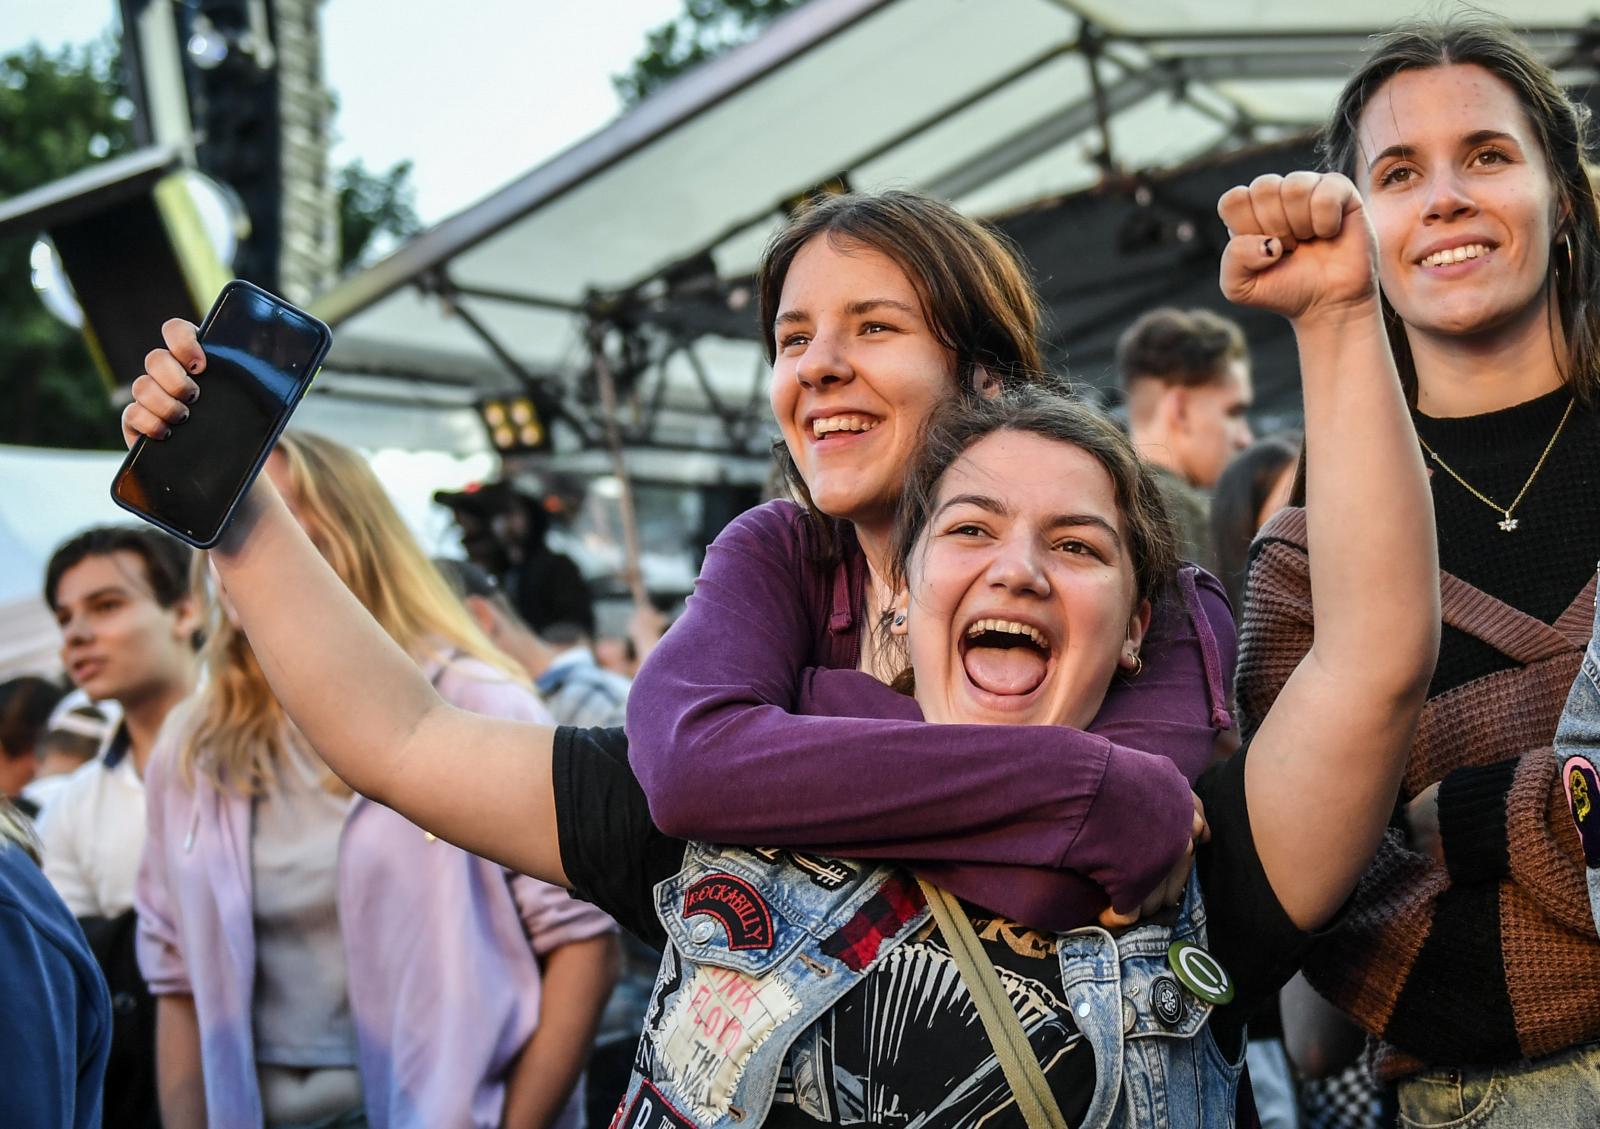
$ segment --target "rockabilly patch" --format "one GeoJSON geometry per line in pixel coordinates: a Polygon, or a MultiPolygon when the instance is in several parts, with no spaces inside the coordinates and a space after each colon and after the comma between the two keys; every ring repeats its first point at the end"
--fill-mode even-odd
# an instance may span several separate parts
{"type": "Polygon", "coordinates": [[[898,933],[907,922],[924,908],[926,902],[919,887],[910,879],[897,876],[892,878],[839,929],[820,943],[820,951],[839,960],[853,971],[861,972],[874,960],[883,944],[898,933]]]}
{"type": "Polygon", "coordinates": [[[774,978],[758,978],[728,969],[703,966],[694,968],[672,1003],[660,1032],[656,1032],[658,1081],[681,1099],[683,1106],[703,1121],[715,1120],[728,1112],[738,1081],[748,1061],[779,1024],[797,1012],[800,1003],[786,986],[774,978]]]}
{"type": "MultiPolygon", "coordinates": [[[[774,943],[774,933],[770,909],[755,888],[741,878],[725,873],[717,873],[697,881],[685,891],[682,912],[684,919],[705,915],[721,923],[726,930],[729,950],[771,949],[774,943]]],[[[705,943],[712,934],[708,931],[706,936],[691,934],[697,943],[705,943]]]]}
{"type": "Polygon", "coordinates": [[[1562,776],[1571,815],[1581,840],[1586,863],[1591,868],[1600,866],[1600,813],[1596,809],[1600,802],[1600,784],[1594,768],[1587,759],[1581,756],[1571,756],[1562,767],[1562,776]]]}
{"type": "Polygon", "coordinates": [[[612,1129],[699,1129],[693,1122],[679,1114],[659,1091],[646,1079],[630,1104],[618,1110],[619,1116],[612,1121],[612,1129]]]}

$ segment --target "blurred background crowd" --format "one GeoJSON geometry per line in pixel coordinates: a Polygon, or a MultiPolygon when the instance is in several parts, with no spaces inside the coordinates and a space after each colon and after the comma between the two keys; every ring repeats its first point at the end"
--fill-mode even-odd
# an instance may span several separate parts
{"type": "MultiPolygon", "coordinates": [[[[247,276],[331,323],[337,344],[295,423],[306,430],[283,470],[299,497],[372,488],[348,504],[384,528],[350,554],[432,557],[452,587],[449,607],[395,579],[356,593],[372,608],[389,601],[472,658],[507,658],[528,690],[494,707],[577,726],[621,725],[631,677],[673,619],[716,532],[776,489],[751,270],[770,230],[820,195],[912,185],[991,221],[1020,248],[1048,305],[1048,361],[1119,422],[1154,466],[1183,533],[1182,555],[1216,573],[1241,609],[1251,539],[1297,490],[1299,400],[1293,341],[1275,318],[1229,314],[1216,288],[1219,190],[1258,174],[1314,165],[1312,136],[1371,33],[1406,13],[1372,0],[1323,11],[1229,0],[1203,5],[1174,0],[646,0],[592,5],[364,6],[357,0],[75,0],[47,13],[8,11],[0,44],[0,630],[0,789],[38,834],[43,873],[78,921],[110,989],[116,1036],[105,1092],[106,1125],[156,1125],[153,1003],[134,953],[135,882],[148,830],[144,770],[167,715],[230,669],[233,719],[249,716],[260,673],[192,603],[205,568],[166,536],[120,524],[104,490],[118,459],[116,414],[162,319],[201,316],[222,279],[247,276]]],[[[497,885],[498,909],[523,926],[521,1024],[566,1040],[522,1093],[529,1124],[577,1124],[588,1067],[588,1123],[604,1125],[625,1082],[657,957],[526,881],[460,863],[461,890],[497,885]]],[[[290,758],[258,780],[253,812],[282,820],[274,906],[253,905],[256,944],[283,997],[254,1018],[256,1039],[300,1037],[306,1010],[337,996],[315,970],[340,937],[297,917],[296,890],[331,883],[351,794],[290,758]]],[[[1284,1057],[1276,1015],[1262,1016],[1251,1070],[1264,1125],[1392,1124],[1385,1097],[1347,1053],[1284,1057]]],[[[1600,63],[1600,25],[1581,2],[1499,3],[1579,100],[1587,100],[1600,63]]],[[[313,1077],[261,1078],[278,1123],[325,1104],[357,1064],[334,1057],[313,1077]]],[[[511,962],[502,938],[455,942],[511,962]]]]}

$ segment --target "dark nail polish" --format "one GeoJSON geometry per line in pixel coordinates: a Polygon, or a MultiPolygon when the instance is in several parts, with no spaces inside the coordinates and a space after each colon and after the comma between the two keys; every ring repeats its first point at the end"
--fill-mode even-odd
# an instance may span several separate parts
{"type": "Polygon", "coordinates": [[[185,394],[183,398],[186,403],[191,404],[195,403],[198,399],[200,395],[200,389],[196,386],[190,388],[185,394]]]}
{"type": "Polygon", "coordinates": [[[191,363],[188,370],[193,374],[197,374],[201,368],[201,362],[197,360],[191,363]]]}
{"type": "Polygon", "coordinates": [[[182,414],[179,418],[178,422],[186,421],[190,415],[190,410],[185,406],[182,410],[182,414]]]}

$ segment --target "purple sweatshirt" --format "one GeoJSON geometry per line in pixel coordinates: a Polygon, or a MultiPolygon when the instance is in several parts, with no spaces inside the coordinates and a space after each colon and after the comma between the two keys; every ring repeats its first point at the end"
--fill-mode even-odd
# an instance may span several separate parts
{"type": "Polygon", "coordinates": [[[1145,670],[1135,679],[1117,677],[1092,728],[975,725],[933,726],[922,721],[916,703],[857,671],[868,566],[852,539],[839,566],[818,566],[799,507],[776,501],[747,512],[730,524],[711,546],[687,607],[641,670],[630,695],[627,724],[631,761],[660,830],[676,837],[733,844],[800,847],[848,857],[902,859],[955,894],[1031,926],[1059,932],[1091,922],[1109,899],[1122,909],[1137,905],[1188,847],[1192,809],[1190,784],[1211,761],[1216,736],[1232,726],[1227,707],[1235,644],[1234,624],[1220,585],[1205,572],[1185,567],[1173,595],[1158,606],[1142,650],[1145,670]]]}
{"type": "MultiPolygon", "coordinates": [[[[346,817],[338,858],[338,913],[348,964],[348,990],[368,1122],[375,1129],[498,1129],[503,1115],[506,1075],[540,1021],[541,958],[557,947],[615,930],[612,919],[554,886],[519,875],[434,838],[386,807],[355,796],[346,817]]],[[[251,1029],[256,946],[252,917],[251,799],[201,781],[188,788],[176,768],[178,726],[169,724],[153,753],[146,775],[149,833],[136,887],[139,963],[153,994],[192,994],[198,1016],[208,1124],[229,1129],[263,1123],[251,1029]]],[[[547,723],[548,715],[531,691],[475,659],[455,659],[436,680],[439,693],[455,706],[493,716],[547,723]]],[[[581,1085],[556,1124],[569,1129],[581,1121],[581,1085]]]]}

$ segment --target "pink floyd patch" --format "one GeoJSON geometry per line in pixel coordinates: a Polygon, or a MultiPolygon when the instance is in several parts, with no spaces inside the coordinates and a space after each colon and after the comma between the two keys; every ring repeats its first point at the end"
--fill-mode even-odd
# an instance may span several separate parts
{"type": "Polygon", "coordinates": [[[612,1129],[697,1129],[695,1123],[679,1114],[649,1080],[643,1080],[633,1102],[625,1107],[619,1107],[618,1114],[612,1121],[612,1129]]]}
{"type": "Polygon", "coordinates": [[[1590,867],[1600,866],[1600,812],[1595,811],[1600,802],[1600,782],[1593,767],[1582,755],[1568,758],[1562,769],[1563,782],[1571,814],[1582,843],[1586,864],[1590,867]]]}
{"type": "MultiPolygon", "coordinates": [[[[683,912],[685,919],[705,915],[721,923],[726,930],[729,950],[769,949],[775,944],[770,910],[758,892],[746,881],[730,874],[717,873],[697,881],[684,892],[683,912]]],[[[710,939],[709,935],[702,937],[697,929],[690,934],[696,942],[703,943],[710,939]]]]}

